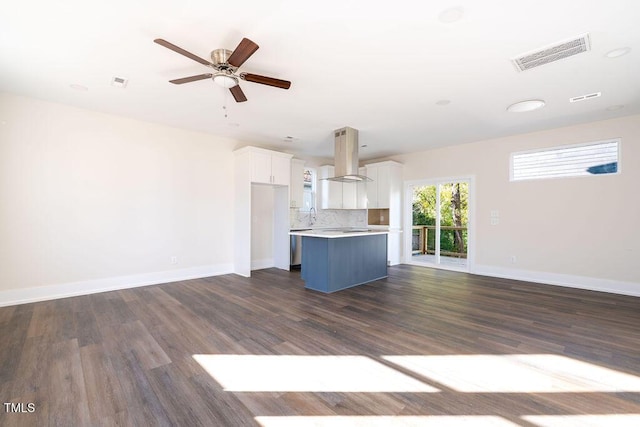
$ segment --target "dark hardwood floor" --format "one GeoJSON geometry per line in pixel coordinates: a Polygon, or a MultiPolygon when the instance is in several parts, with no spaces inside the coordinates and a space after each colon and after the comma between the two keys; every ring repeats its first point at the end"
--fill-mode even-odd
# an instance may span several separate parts
{"type": "Polygon", "coordinates": [[[251,279],[230,275],[0,308],[0,397],[5,406],[0,412],[0,425],[71,425],[304,426],[305,418],[330,421],[345,415],[366,425],[393,425],[393,419],[375,417],[398,416],[408,424],[444,420],[447,415],[473,425],[544,425],[535,416],[593,415],[591,423],[615,426],[604,415],[640,414],[640,298],[636,298],[407,266],[390,267],[387,279],[328,295],[305,290],[298,273],[272,269],[256,271],[251,279]],[[296,362],[313,371],[322,359],[338,369],[347,358],[326,356],[360,356],[369,363],[360,373],[351,365],[341,378],[358,377],[372,388],[355,391],[331,390],[334,372],[319,373],[328,380],[321,390],[302,374],[283,383],[300,380],[302,389],[284,390],[269,377],[283,371],[267,355],[315,356],[319,358],[286,358],[291,372],[297,372],[296,362]],[[193,355],[237,355],[242,382],[235,388],[213,377],[193,355]],[[404,363],[410,357],[438,370],[432,373],[404,363]],[[385,375],[395,375],[402,389],[393,388],[382,380],[385,375]],[[265,376],[251,372],[249,363],[264,363],[265,376]],[[412,391],[411,384],[432,389],[428,391],[412,391]],[[513,378],[520,370],[534,377],[513,378]],[[521,360],[504,355],[530,355],[521,360]],[[36,411],[29,412],[26,404],[33,403],[36,411]],[[245,355],[264,355],[258,361],[245,355]]]}

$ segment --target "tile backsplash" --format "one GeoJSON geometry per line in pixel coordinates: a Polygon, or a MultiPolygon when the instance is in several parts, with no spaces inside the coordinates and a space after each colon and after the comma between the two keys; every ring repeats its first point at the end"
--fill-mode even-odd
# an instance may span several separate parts
{"type": "Polygon", "coordinates": [[[319,209],[315,216],[315,220],[310,226],[310,216],[309,212],[302,212],[297,209],[290,209],[290,222],[291,228],[299,228],[312,227],[316,228],[331,227],[367,227],[367,210],[345,210],[319,209]]]}

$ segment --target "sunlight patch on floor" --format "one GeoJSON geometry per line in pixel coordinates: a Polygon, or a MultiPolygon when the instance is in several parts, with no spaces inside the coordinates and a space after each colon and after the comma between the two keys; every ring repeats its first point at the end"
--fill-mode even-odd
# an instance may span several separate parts
{"type": "Polygon", "coordinates": [[[263,427],[457,427],[462,426],[485,427],[514,427],[518,425],[497,416],[288,416],[259,416],[254,419],[263,427]]]}
{"type": "Polygon", "coordinates": [[[439,390],[371,359],[365,356],[306,356],[284,355],[219,355],[195,354],[194,358],[206,371],[228,391],[247,392],[438,392],[439,390]]]}
{"type": "Polygon", "coordinates": [[[608,415],[571,415],[537,416],[523,416],[522,419],[538,426],[543,427],[635,427],[640,426],[640,414],[612,414],[608,415]]]}
{"type": "Polygon", "coordinates": [[[560,355],[546,354],[509,354],[505,355],[454,355],[432,356],[383,356],[384,359],[446,386],[459,392],[506,393],[620,392],[640,392],[640,381],[639,377],[560,355]]]}

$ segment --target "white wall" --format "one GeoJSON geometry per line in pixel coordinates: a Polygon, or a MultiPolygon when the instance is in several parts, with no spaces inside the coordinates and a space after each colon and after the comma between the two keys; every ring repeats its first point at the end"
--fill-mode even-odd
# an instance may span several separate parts
{"type": "MultiPolygon", "coordinates": [[[[0,94],[0,305],[232,272],[233,256],[233,149],[237,142],[215,136],[138,121],[7,94],[0,94]],[[171,256],[177,256],[178,264],[170,264],[171,256]]],[[[640,116],[629,117],[392,157],[404,164],[404,180],[475,175],[476,188],[476,261],[475,272],[640,295],[640,268],[636,268],[640,244],[640,199],[637,195],[640,171],[640,116]],[[513,151],[600,140],[613,137],[622,137],[621,175],[509,183],[509,154],[513,151]],[[490,210],[500,210],[500,226],[490,226],[490,210]],[[510,255],[517,255],[517,264],[509,264],[510,255]]],[[[255,253],[255,260],[267,255],[265,251],[255,253]]]]}
{"type": "Polygon", "coordinates": [[[640,182],[640,115],[622,118],[432,150],[392,158],[404,164],[404,180],[474,175],[476,187],[476,272],[480,273],[631,294],[640,296],[640,269],[637,264],[640,254],[640,198],[638,194],[640,182]],[[519,182],[509,182],[509,160],[510,152],[602,140],[621,136],[621,174],[519,182]],[[499,210],[500,225],[490,226],[490,210],[499,210]],[[510,255],[516,255],[517,263],[510,263],[510,255]]]}
{"type": "Polygon", "coordinates": [[[49,297],[224,273],[232,270],[233,234],[233,141],[202,133],[192,132],[7,94],[0,94],[0,192],[0,305],[49,297]],[[177,257],[177,264],[171,264],[172,256],[177,257]]]}

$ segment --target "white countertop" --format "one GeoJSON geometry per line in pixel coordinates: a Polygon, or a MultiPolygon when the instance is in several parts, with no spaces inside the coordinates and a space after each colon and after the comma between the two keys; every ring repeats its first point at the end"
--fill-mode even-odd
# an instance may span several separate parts
{"type": "Polygon", "coordinates": [[[295,231],[292,231],[288,234],[292,235],[309,237],[330,238],[337,238],[352,237],[368,235],[373,235],[388,234],[389,230],[377,230],[362,228],[363,229],[356,228],[352,229],[346,228],[344,229],[311,229],[295,231]]]}

